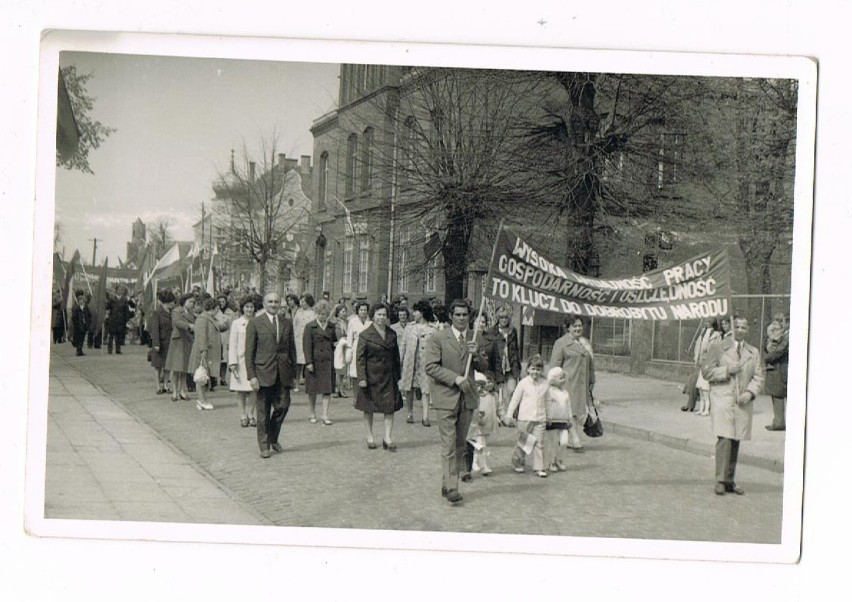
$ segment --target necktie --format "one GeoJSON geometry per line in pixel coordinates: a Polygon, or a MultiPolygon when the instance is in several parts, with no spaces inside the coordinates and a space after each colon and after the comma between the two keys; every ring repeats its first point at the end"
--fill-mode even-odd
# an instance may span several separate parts
{"type": "Polygon", "coordinates": [[[738,342],[737,345],[737,355],[738,359],[740,359],[742,354],[742,342],[738,342]]]}
{"type": "Polygon", "coordinates": [[[277,315],[276,315],[274,316],[273,317],[273,323],[275,331],[276,342],[280,341],[279,327],[278,322],[277,315]]]}
{"type": "Polygon", "coordinates": [[[464,333],[459,333],[458,339],[459,343],[462,347],[465,347],[465,342],[464,333]]]}

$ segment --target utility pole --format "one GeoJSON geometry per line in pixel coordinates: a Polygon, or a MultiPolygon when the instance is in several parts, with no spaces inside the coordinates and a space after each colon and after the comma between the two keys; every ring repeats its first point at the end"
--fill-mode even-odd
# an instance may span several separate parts
{"type": "MultiPolygon", "coordinates": [[[[96,265],[96,255],[98,239],[94,238],[95,239],[88,239],[93,241],[93,250],[92,261],[91,265],[94,266],[96,265]]],[[[103,242],[102,239],[101,242],[103,242]]]]}

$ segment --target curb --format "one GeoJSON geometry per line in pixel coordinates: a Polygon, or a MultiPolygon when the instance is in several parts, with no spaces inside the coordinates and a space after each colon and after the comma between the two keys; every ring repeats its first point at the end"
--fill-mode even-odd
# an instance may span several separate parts
{"type": "MultiPolygon", "coordinates": [[[[635,439],[655,442],[673,448],[712,458],[715,454],[715,445],[701,441],[691,440],[686,438],[654,432],[649,430],[602,420],[605,427],[612,432],[635,439]]],[[[740,453],[737,462],[783,474],[784,470],[784,459],[778,460],[757,456],[747,453],[740,453]]]]}

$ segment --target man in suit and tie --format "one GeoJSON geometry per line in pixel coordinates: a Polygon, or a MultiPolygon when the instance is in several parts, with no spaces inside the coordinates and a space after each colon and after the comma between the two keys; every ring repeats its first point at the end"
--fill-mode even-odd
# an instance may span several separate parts
{"type": "Polygon", "coordinates": [[[751,438],[753,403],[763,386],[765,374],[759,351],[744,340],[750,328],[747,319],[735,316],[733,320],[733,336],[711,342],[701,374],[710,383],[710,409],[713,432],[717,436],[716,451],[716,479],[715,494],[722,495],[729,493],[743,495],[744,491],[734,482],[740,440],[751,438]]]}
{"type": "Polygon", "coordinates": [[[478,345],[468,327],[470,311],[467,302],[455,299],[449,307],[452,326],[436,332],[427,339],[423,353],[426,374],[434,379],[432,390],[432,406],[436,412],[442,447],[441,453],[443,470],[442,494],[452,505],[463,500],[458,490],[459,473],[468,474],[466,467],[466,440],[473,411],[477,408],[478,400],[473,374],[474,369],[484,373],[488,368],[487,356],[478,352],[478,345]],[[472,361],[469,370],[467,364],[469,355],[472,361]]]}
{"type": "Polygon", "coordinates": [[[280,298],[277,293],[269,292],[263,298],[264,313],[253,318],[248,324],[246,330],[245,357],[247,374],[252,388],[257,391],[257,435],[261,458],[269,458],[272,451],[279,452],[283,450],[278,441],[280,431],[291,402],[290,391],[293,387],[296,361],[296,350],[292,324],[286,317],[279,316],[280,298]]]}

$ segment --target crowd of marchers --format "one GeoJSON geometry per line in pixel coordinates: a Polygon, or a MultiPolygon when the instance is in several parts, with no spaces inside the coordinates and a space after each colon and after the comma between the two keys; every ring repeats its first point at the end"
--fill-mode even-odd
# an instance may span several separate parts
{"type": "MultiPolygon", "coordinates": [[[[226,386],[238,399],[240,427],[254,427],[262,459],[284,450],[279,438],[294,393],[304,390],[310,406],[309,422],[332,427],[333,399],[353,398],[354,409],[362,413],[366,449],[377,449],[373,416],[382,416],[381,448],[392,453],[400,450],[394,437],[394,415],[403,410],[406,422],[436,427],[441,441],[442,494],[452,505],[462,501],[459,483],[493,473],[488,440],[499,426],[517,427],[518,440],[509,460],[515,472],[524,473],[529,459],[534,473],[543,478],[568,469],[566,452],[584,453],[582,428],[596,415],[594,353],[585,333],[586,320],[573,314],[565,317],[566,333],[554,343],[549,363],[537,354],[523,360],[512,306],[498,306],[492,313],[474,311],[470,300],[457,300],[446,306],[437,299],[422,299],[410,305],[406,296],[377,302],[315,299],[312,294],[260,294],[252,288],[233,290],[227,286],[212,296],[197,287],[188,293],[175,289],[159,290],[155,306],[146,313],[121,285],[107,295],[102,329],[93,328],[88,294],[77,290],[69,317],[54,297],[53,341],[59,344],[67,336],[81,357],[84,347],[98,349],[106,338],[107,353],[120,354],[126,339],[147,345],[155,393],[194,403],[199,410],[214,410],[212,391],[226,386]]],[[[768,430],[784,430],[788,336],[786,315],[779,315],[769,328],[763,353],[745,342],[749,322],[736,316],[706,323],[695,343],[695,376],[686,386],[691,399],[684,409],[711,416],[716,445],[716,494],[744,493],[734,480],[740,440],[751,438],[752,403],[765,384],[773,400],[775,418],[768,430]]]]}

